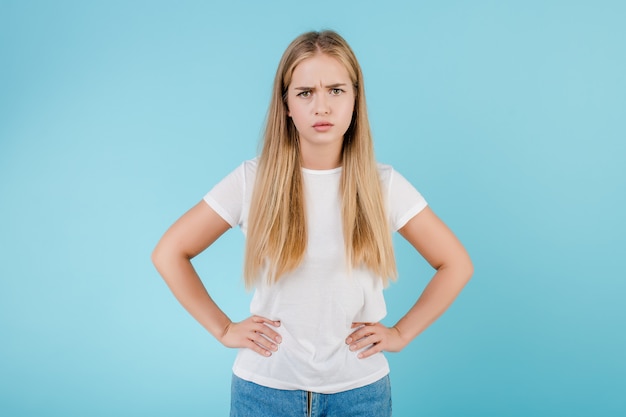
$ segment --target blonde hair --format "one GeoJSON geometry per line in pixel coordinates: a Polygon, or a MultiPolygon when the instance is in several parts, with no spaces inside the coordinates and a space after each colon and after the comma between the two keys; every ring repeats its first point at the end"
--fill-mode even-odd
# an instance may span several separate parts
{"type": "Polygon", "coordinates": [[[386,215],[367,114],[362,72],[355,55],[345,40],[333,31],[303,33],[291,43],[283,54],[276,73],[265,131],[262,151],[259,158],[255,186],[252,197],[248,222],[244,271],[246,286],[251,288],[263,267],[268,267],[268,278],[270,283],[277,282],[281,276],[297,267],[303,259],[307,244],[307,229],[298,132],[288,115],[286,99],[293,72],[297,65],[306,59],[320,53],[326,54],[338,60],[346,69],[352,81],[355,93],[355,104],[351,124],[344,136],[342,151],[342,172],[341,183],[342,219],[346,258],[348,268],[364,265],[383,279],[386,285],[388,278],[396,278],[396,268],[390,229],[386,215]]]}

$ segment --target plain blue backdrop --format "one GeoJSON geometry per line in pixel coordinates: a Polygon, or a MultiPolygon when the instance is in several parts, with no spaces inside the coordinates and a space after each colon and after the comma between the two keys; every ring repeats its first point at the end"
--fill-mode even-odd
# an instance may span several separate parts
{"type": "MultiPolygon", "coordinates": [[[[231,368],[235,352],[221,346],[179,306],[149,261],[151,250],[165,229],[241,161],[256,155],[277,62],[288,43],[301,32],[333,27],[349,41],[362,63],[378,160],[391,164],[413,182],[466,245],[475,263],[476,275],[449,311],[402,352],[390,355],[395,416],[626,416],[626,276],[623,265],[626,253],[626,46],[626,5],[620,1],[386,1],[251,2],[151,1],[0,1],[0,416],[227,416],[231,368]]],[[[247,317],[249,297],[241,284],[242,233],[233,229],[194,262],[210,292],[234,321],[247,317]]],[[[433,272],[402,239],[395,240],[401,279],[386,291],[389,325],[408,310],[433,272]]]]}

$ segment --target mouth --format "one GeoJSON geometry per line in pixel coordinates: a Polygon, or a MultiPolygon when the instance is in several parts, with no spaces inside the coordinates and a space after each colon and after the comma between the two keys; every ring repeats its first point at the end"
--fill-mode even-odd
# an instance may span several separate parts
{"type": "Polygon", "coordinates": [[[323,127],[332,127],[333,125],[332,123],[328,122],[318,122],[313,125],[314,128],[323,127]]]}
{"type": "Polygon", "coordinates": [[[322,122],[318,122],[313,125],[313,129],[318,132],[324,132],[328,131],[334,126],[333,124],[329,122],[321,121],[322,122]]]}

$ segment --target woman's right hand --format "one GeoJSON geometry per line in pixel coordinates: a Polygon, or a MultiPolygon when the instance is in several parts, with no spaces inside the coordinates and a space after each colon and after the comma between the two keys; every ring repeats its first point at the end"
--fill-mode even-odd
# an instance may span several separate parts
{"type": "Polygon", "coordinates": [[[280,327],[280,321],[273,321],[260,316],[252,316],[238,323],[231,322],[225,329],[220,341],[224,346],[234,348],[247,348],[252,350],[263,356],[271,356],[272,352],[278,351],[278,346],[282,341],[281,336],[271,327],[280,327]]]}

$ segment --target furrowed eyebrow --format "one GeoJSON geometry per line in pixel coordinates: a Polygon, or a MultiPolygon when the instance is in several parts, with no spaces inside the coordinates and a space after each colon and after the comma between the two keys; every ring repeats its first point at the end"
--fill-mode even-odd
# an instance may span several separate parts
{"type": "MultiPolygon", "coordinates": [[[[341,87],[345,87],[348,85],[345,83],[335,83],[333,84],[332,84],[324,86],[324,88],[331,88],[329,89],[341,87]]],[[[296,90],[305,91],[315,90],[316,87],[312,87],[303,86],[299,87],[295,87],[294,89],[296,90]]]]}
{"type": "Polygon", "coordinates": [[[326,85],[325,88],[332,88],[345,87],[348,85],[344,83],[334,83],[336,84],[326,85]]]}

